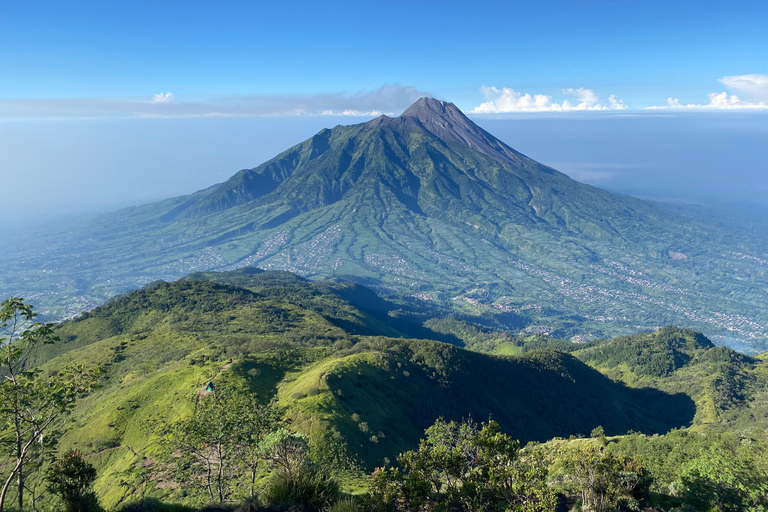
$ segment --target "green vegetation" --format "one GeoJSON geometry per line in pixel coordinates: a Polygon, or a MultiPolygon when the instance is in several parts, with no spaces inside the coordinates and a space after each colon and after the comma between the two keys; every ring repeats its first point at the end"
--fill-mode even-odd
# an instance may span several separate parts
{"type": "Polygon", "coordinates": [[[401,454],[398,458],[400,468],[382,468],[374,472],[366,502],[368,510],[433,510],[438,511],[461,510],[475,512],[509,511],[542,512],[553,510],[555,503],[555,494],[546,484],[547,471],[539,458],[521,456],[518,442],[499,432],[499,425],[492,421],[479,427],[472,422],[450,423],[439,420],[427,429],[418,449],[401,454]]]}
{"type": "Polygon", "coordinates": [[[29,304],[19,297],[12,297],[0,303],[0,450],[0,456],[5,462],[0,469],[2,488],[0,492],[0,512],[4,510],[9,491],[15,480],[16,502],[19,510],[23,510],[25,503],[25,491],[29,489],[27,473],[30,469],[39,469],[46,450],[54,445],[57,438],[57,428],[61,420],[76,404],[76,400],[95,386],[96,369],[87,366],[61,367],[46,374],[36,368],[28,368],[26,359],[29,353],[42,345],[54,343],[57,339],[51,326],[34,321],[36,315],[29,304]]]}
{"type": "Polygon", "coordinates": [[[277,414],[268,406],[264,406],[248,391],[229,387],[219,390],[205,391],[196,402],[193,414],[188,418],[172,421],[162,419],[157,423],[152,422],[147,425],[156,437],[159,448],[160,471],[169,471],[171,480],[191,496],[196,496],[199,490],[207,495],[202,501],[221,504],[227,501],[253,499],[256,479],[260,472],[260,467],[265,441],[277,425],[277,414]]]}
{"type": "MultiPolygon", "coordinates": [[[[22,361],[38,375],[53,375],[74,364],[102,368],[99,387],[75,404],[66,420],[56,419],[59,452],[76,451],[97,471],[92,490],[107,511],[162,503],[190,507],[248,502],[251,509],[298,506],[308,510],[449,510],[551,510],[555,499],[563,506],[578,499],[582,510],[634,510],[641,506],[760,510],[766,465],[763,456],[768,368],[765,361],[718,347],[694,331],[670,327],[646,334],[582,343],[565,342],[540,335],[516,336],[493,328],[492,318],[431,315],[446,311],[385,300],[356,284],[308,281],[288,273],[246,270],[195,275],[177,282],[156,282],[48,330],[60,343],[35,345],[22,361]],[[416,331],[434,339],[413,339],[416,331]]],[[[29,487],[43,481],[40,468],[51,467],[44,460],[29,469],[29,487]]],[[[35,494],[38,504],[51,499],[35,494]]]]}
{"type": "Polygon", "coordinates": [[[695,425],[726,425],[731,428],[765,428],[768,424],[768,411],[764,398],[768,385],[768,375],[763,360],[744,355],[725,347],[715,347],[709,340],[698,333],[685,329],[667,327],[652,333],[606,340],[572,352],[574,356],[599,370],[612,379],[637,388],[650,387],[670,393],[684,392],[696,402],[695,425]]]}
{"type": "Polygon", "coordinates": [[[59,497],[63,502],[65,512],[95,512],[99,510],[95,496],[89,491],[96,477],[96,469],[82,458],[82,454],[78,451],[68,451],[60,458],[55,460],[46,470],[46,479],[49,484],[49,491],[59,497]]]}

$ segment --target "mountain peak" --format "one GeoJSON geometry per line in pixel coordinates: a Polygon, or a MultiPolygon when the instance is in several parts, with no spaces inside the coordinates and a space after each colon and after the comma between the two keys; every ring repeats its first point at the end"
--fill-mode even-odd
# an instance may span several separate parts
{"type": "Polygon", "coordinates": [[[447,118],[462,117],[466,119],[466,116],[452,103],[435,99],[430,97],[422,97],[409,107],[400,117],[415,117],[421,119],[434,117],[447,118]]]}
{"type": "Polygon", "coordinates": [[[472,121],[453,103],[429,97],[422,97],[414,103],[398,117],[381,116],[368,122],[367,126],[371,128],[387,126],[394,128],[398,126],[413,126],[414,124],[431,133],[446,143],[453,142],[458,142],[489,156],[503,159],[516,163],[520,163],[520,155],[515,151],[481,128],[472,121]]]}

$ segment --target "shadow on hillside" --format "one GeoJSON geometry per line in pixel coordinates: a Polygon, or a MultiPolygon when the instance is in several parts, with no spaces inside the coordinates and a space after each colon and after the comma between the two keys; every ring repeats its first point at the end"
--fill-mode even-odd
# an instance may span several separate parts
{"type": "Polygon", "coordinates": [[[653,388],[627,388],[626,390],[631,400],[644,414],[635,416],[637,420],[648,418],[648,422],[637,421],[637,426],[632,429],[645,434],[664,433],[674,428],[688,427],[692,424],[696,410],[695,402],[687,395],[683,393],[670,394],[653,388]]]}
{"type": "Polygon", "coordinates": [[[607,435],[621,435],[631,430],[648,434],[665,433],[671,429],[689,426],[695,415],[695,402],[684,393],[670,394],[651,388],[634,389],[612,380],[569,355],[551,350],[538,350],[516,358],[498,359],[471,352],[454,352],[443,367],[449,369],[442,386],[437,389],[425,382],[423,389],[413,390],[408,396],[398,398],[409,402],[411,420],[419,427],[429,426],[438,416],[457,420],[470,416],[481,421],[491,417],[500,423],[503,429],[522,442],[535,441],[543,442],[555,437],[588,436],[595,427],[602,425],[607,435]]]}
{"type": "Polygon", "coordinates": [[[181,505],[165,503],[156,498],[142,498],[141,500],[129,503],[126,504],[116,509],[116,512],[190,512],[195,509],[181,505]]]}

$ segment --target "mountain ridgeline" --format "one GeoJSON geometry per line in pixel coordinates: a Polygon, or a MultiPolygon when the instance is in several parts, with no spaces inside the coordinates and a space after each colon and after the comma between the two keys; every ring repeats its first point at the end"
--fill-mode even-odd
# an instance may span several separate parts
{"type": "Polygon", "coordinates": [[[100,303],[115,293],[159,279],[173,280],[195,271],[228,270],[250,266],[291,271],[310,278],[333,277],[353,280],[382,292],[441,304],[464,314],[494,316],[508,328],[524,334],[539,333],[583,340],[627,334],[676,323],[700,330],[718,342],[747,351],[761,351],[768,338],[768,296],[764,293],[768,248],[763,241],[691,219],[675,207],[611,193],[579,182],[512,149],[469,119],[453,104],[423,97],[398,117],[382,116],[364,123],[326,129],[255,168],[242,170],[225,182],[193,194],[116,212],[82,228],[55,236],[39,256],[21,255],[5,264],[11,270],[0,285],[26,296],[38,294],[53,316],[71,314],[76,304],[100,303]],[[57,279],[57,289],[51,293],[50,279],[57,279]],[[70,308],[61,310],[67,295],[70,308]]]}

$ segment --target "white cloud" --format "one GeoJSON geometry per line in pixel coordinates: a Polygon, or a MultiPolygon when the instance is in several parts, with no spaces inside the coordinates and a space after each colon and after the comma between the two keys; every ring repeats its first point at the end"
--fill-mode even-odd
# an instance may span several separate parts
{"type": "Polygon", "coordinates": [[[719,81],[729,89],[742,93],[744,93],[754,101],[763,101],[768,100],[768,75],[760,74],[747,74],[749,75],[731,76],[722,77],[719,81]]]}
{"type": "Polygon", "coordinates": [[[668,97],[667,102],[667,106],[671,108],[675,108],[683,106],[677,98],[668,97]]]}
{"type": "Polygon", "coordinates": [[[173,101],[174,97],[172,93],[168,92],[165,93],[161,92],[161,93],[152,95],[154,96],[152,102],[155,103],[166,103],[172,101],[173,101]]]}
{"type": "Polygon", "coordinates": [[[612,110],[625,110],[629,107],[624,103],[624,101],[619,98],[615,95],[611,95],[608,99],[609,109],[612,110]]]}
{"type": "Polygon", "coordinates": [[[199,98],[179,98],[168,92],[154,94],[151,101],[139,98],[90,98],[0,99],[0,119],[74,119],[109,118],[222,117],[298,116],[307,115],[359,116],[374,117],[385,113],[399,113],[421,97],[430,95],[413,87],[396,84],[386,84],[377,89],[360,91],[352,93],[344,92],[326,93],[311,95],[280,95],[234,96],[199,98]]]}
{"type": "Polygon", "coordinates": [[[668,98],[666,106],[658,106],[646,107],[650,109],[694,109],[717,110],[752,109],[768,109],[768,75],[758,74],[748,74],[750,75],[727,76],[718,80],[730,90],[738,92],[741,96],[723,91],[718,93],[708,93],[709,103],[699,104],[683,104],[676,98],[668,98]]]}
{"type": "Polygon", "coordinates": [[[558,103],[550,96],[542,94],[524,94],[511,88],[484,87],[480,90],[488,100],[474,109],[472,113],[478,114],[524,112],[559,112],[609,110],[622,110],[627,109],[627,105],[621,99],[613,94],[605,101],[594,89],[577,88],[564,89],[563,93],[576,99],[575,105],[568,100],[558,103]]]}
{"type": "MultiPolygon", "coordinates": [[[[351,109],[347,109],[342,111],[334,110],[327,110],[323,111],[320,115],[329,116],[341,116],[364,117],[376,117],[380,116],[385,113],[376,110],[368,111],[362,111],[351,109]]],[[[389,115],[393,115],[395,114],[390,112],[389,115]]]]}

